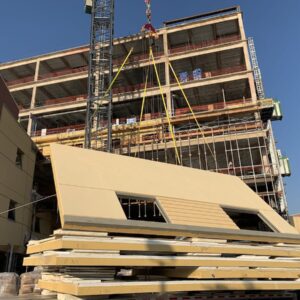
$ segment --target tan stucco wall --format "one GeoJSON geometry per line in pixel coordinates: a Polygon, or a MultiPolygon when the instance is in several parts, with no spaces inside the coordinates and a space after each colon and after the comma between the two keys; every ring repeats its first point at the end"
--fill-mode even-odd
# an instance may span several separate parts
{"type": "MultiPolygon", "coordinates": [[[[124,156],[66,146],[55,144],[51,144],[51,159],[62,225],[66,215],[93,218],[106,218],[124,220],[126,217],[119,203],[116,193],[156,198],[159,202],[160,197],[179,200],[188,202],[197,201],[204,203],[214,203],[220,206],[246,210],[257,211],[276,231],[284,233],[297,233],[295,229],[283,219],[267,204],[243,182],[237,177],[168,164],[124,156]]],[[[168,216],[168,208],[163,212],[168,216]]]]}
{"type": "MultiPolygon", "coordinates": [[[[5,104],[0,102],[0,186],[0,212],[4,211],[8,209],[10,200],[15,201],[17,206],[27,203],[31,201],[31,196],[36,154],[31,140],[20,126],[5,104]],[[18,147],[23,153],[22,164],[22,168],[16,166],[15,162],[18,147]]],[[[22,251],[25,240],[29,238],[31,226],[31,213],[32,207],[30,206],[16,210],[16,221],[8,220],[8,214],[0,215],[0,247],[4,249],[9,245],[13,245],[16,251],[22,251]]]]}

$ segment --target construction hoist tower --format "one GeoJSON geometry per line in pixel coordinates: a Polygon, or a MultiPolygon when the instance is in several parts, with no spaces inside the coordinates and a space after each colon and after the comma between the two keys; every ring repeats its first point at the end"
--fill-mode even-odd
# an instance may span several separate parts
{"type": "Polygon", "coordinates": [[[251,61],[252,64],[254,77],[257,91],[258,97],[259,99],[263,99],[265,98],[265,94],[263,85],[262,81],[261,72],[258,63],[255,47],[253,38],[251,37],[248,38],[248,43],[251,61]]]}
{"type": "Polygon", "coordinates": [[[112,152],[112,92],[109,86],[112,80],[113,67],[112,66],[113,45],[114,27],[114,0],[85,0],[85,6],[86,12],[91,14],[91,25],[90,44],[89,63],[88,86],[88,94],[86,118],[85,137],[85,148],[93,148],[103,150],[103,145],[98,146],[98,141],[102,130],[107,130],[106,152],[112,152]]]}

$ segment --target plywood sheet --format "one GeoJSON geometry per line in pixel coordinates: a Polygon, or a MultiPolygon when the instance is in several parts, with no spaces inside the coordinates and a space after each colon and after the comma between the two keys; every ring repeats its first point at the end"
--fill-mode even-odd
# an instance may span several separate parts
{"type": "Polygon", "coordinates": [[[40,288],[73,295],[80,296],[102,295],[142,293],[165,293],[187,291],[209,291],[260,290],[300,290],[300,281],[265,281],[251,280],[245,281],[235,280],[193,280],[171,281],[145,281],[135,282],[91,283],[84,281],[70,282],[39,280],[39,286],[40,288]]]}
{"type": "Polygon", "coordinates": [[[252,267],[289,268],[300,269],[300,263],[298,260],[288,259],[270,259],[261,257],[257,258],[253,257],[245,258],[230,258],[191,256],[181,256],[137,255],[117,255],[111,254],[83,253],[58,253],[56,254],[49,254],[42,256],[37,256],[25,257],[23,265],[26,266],[94,266],[123,267],[252,267]]]}
{"type": "Polygon", "coordinates": [[[69,236],[69,237],[54,238],[31,242],[31,243],[27,248],[27,254],[39,253],[40,252],[52,250],[74,249],[81,250],[104,250],[127,251],[132,251],[136,252],[141,251],[149,251],[183,253],[196,253],[225,254],[248,255],[274,256],[295,257],[300,257],[300,248],[295,247],[284,246],[256,246],[222,243],[197,242],[157,239],[129,238],[108,237],[106,238],[69,236]]]}

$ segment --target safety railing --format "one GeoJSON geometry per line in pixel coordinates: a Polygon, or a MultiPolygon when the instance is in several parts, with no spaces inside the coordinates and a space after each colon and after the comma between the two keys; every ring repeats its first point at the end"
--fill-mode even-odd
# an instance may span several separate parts
{"type": "MultiPolygon", "coordinates": [[[[204,137],[207,139],[213,138],[207,143],[212,143],[214,138],[218,136],[233,135],[233,136],[238,133],[246,133],[260,131],[264,129],[262,122],[258,121],[247,121],[249,122],[234,124],[226,124],[212,127],[208,127],[202,126],[201,131],[198,129],[183,129],[185,130],[176,129],[174,134],[177,141],[187,141],[195,139],[200,139],[200,140],[204,137]]],[[[163,143],[172,142],[172,135],[168,132],[162,132],[161,127],[159,131],[155,130],[153,132],[149,132],[145,134],[140,134],[139,138],[132,140],[132,132],[125,134],[122,133],[121,137],[123,141],[130,140],[130,146],[141,145],[145,145],[153,143],[154,139],[148,138],[155,134],[155,141],[163,143]]],[[[120,147],[124,147],[124,143],[120,146],[120,147]]],[[[175,116],[172,120],[176,120],[175,116]]]]}
{"type": "Polygon", "coordinates": [[[169,49],[169,54],[175,54],[190,51],[206,48],[219,45],[236,41],[241,40],[241,36],[237,34],[233,34],[235,35],[230,35],[225,37],[221,37],[217,39],[211,40],[206,40],[199,43],[191,44],[186,44],[182,46],[174,47],[173,47],[169,49]]]}
{"type": "Polygon", "coordinates": [[[269,165],[264,164],[266,165],[239,166],[235,167],[234,166],[226,168],[217,169],[217,172],[221,173],[226,174],[244,177],[248,176],[268,175],[272,175],[272,165],[267,164],[269,165]]]}
{"type": "Polygon", "coordinates": [[[19,103],[17,104],[19,111],[24,111],[30,109],[30,101],[26,103],[19,103]]]}
{"type": "MultiPolygon", "coordinates": [[[[130,86],[124,86],[116,87],[112,89],[113,94],[117,94],[128,93],[136,91],[143,90],[145,88],[145,84],[143,83],[139,83],[141,84],[138,84],[130,86]]],[[[156,87],[157,86],[153,83],[148,83],[147,85],[147,89],[150,88],[156,87]]]]}
{"type": "MultiPolygon", "coordinates": [[[[87,72],[88,68],[88,66],[83,66],[85,67],[82,67],[66,69],[59,71],[42,74],[38,76],[38,80],[43,80],[45,79],[58,77],[67,75],[72,74],[78,73],[87,72]]],[[[34,81],[34,75],[30,75],[32,76],[29,76],[14,80],[6,81],[7,86],[9,86],[9,87],[22,84],[32,82],[34,81]]]]}
{"type": "Polygon", "coordinates": [[[82,130],[85,128],[85,124],[78,124],[74,125],[71,125],[62,127],[54,128],[50,128],[34,131],[32,132],[31,136],[34,137],[45,136],[53,134],[65,133],[69,133],[82,130]]]}
{"type": "Polygon", "coordinates": [[[48,99],[44,101],[40,101],[36,102],[36,107],[49,106],[60,104],[75,102],[79,102],[87,99],[87,94],[81,94],[83,95],[79,95],[66,97],[54,99],[48,99]]]}
{"type": "Polygon", "coordinates": [[[82,67],[66,69],[54,72],[50,72],[48,73],[42,74],[38,76],[38,80],[43,80],[45,79],[58,77],[73,74],[85,72],[88,70],[88,66],[84,66],[82,67]]]}
{"type": "MultiPolygon", "coordinates": [[[[225,102],[219,102],[211,104],[194,106],[192,108],[195,113],[197,112],[210,111],[214,110],[230,108],[230,107],[239,105],[248,104],[252,102],[252,99],[248,99],[242,99],[225,102]]],[[[190,113],[190,109],[187,107],[183,107],[185,108],[181,108],[175,109],[175,114],[176,116],[181,115],[188,114],[190,113]]]]}
{"type": "MultiPolygon", "coordinates": [[[[196,76],[191,75],[193,74],[188,74],[185,79],[186,80],[182,80],[181,83],[198,80],[210,78],[233,73],[241,72],[246,70],[246,66],[244,65],[238,65],[236,66],[225,68],[214,70],[209,71],[205,71],[200,74],[196,76]]],[[[171,79],[171,83],[176,83],[176,80],[173,76],[171,79]]]]}
{"type": "Polygon", "coordinates": [[[8,81],[6,81],[7,86],[11,87],[12,86],[26,83],[31,82],[34,80],[34,76],[33,75],[31,76],[27,76],[19,79],[8,81]]]}
{"type": "MultiPolygon", "coordinates": [[[[132,55],[130,56],[127,62],[127,64],[131,64],[138,63],[145,61],[149,59],[149,53],[141,53],[143,54],[138,54],[132,55]]],[[[124,60],[124,57],[120,57],[122,58],[117,58],[113,60],[113,64],[114,66],[118,66],[122,64],[124,60]]],[[[158,52],[153,52],[155,58],[158,58],[163,56],[164,54],[163,50],[158,52]]]]}
{"type": "MultiPolygon", "coordinates": [[[[261,122],[255,121],[250,121],[246,123],[220,125],[215,128],[209,127],[202,127],[201,134],[198,129],[194,129],[180,130],[175,131],[175,137],[183,140],[191,138],[202,137],[207,137],[230,134],[234,134],[238,132],[246,132],[263,129],[261,122]]],[[[71,132],[84,129],[85,124],[76,124],[78,125],[73,125],[62,127],[45,129],[33,132],[31,136],[41,136],[62,133],[67,132],[71,132]]],[[[128,125],[136,125],[140,120],[140,116],[133,116],[126,118],[116,118],[112,120],[113,126],[128,125]]],[[[147,113],[142,116],[142,121],[152,120],[166,117],[166,114],[161,112],[154,113],[147,113]]],[[[234,101],[226,106],[231,106],[243,103],[249,103],[252,99],[247,99],[243,100],[238,100],[234,101]]],[[[172,140],[171,136],[167,131],[162,138],[166,141],[172,140]]],[[[107,121],[102,121],[99,128],[107,128],[107,121]]],[[[170,119],[176,121],[176,117],[184,115],[181,113],[174,116],[170,119]]],[[[197,112],[197,106],[193,106],[192,108],[194,112],[197,112]]],[[[187,111],[185,107],[185,114],[190,115],[191,117],[190,111],[187,111]]],[[[179,110],[182,112],[182,109],[179,110]]]]}
{"type": "MultiPolygon", "coordinates": [[[[192,75],[188,75],[185,81],[184,82],[199,80],[207,78],[219,76],[227,74],[235,73],[245,71],[247,66],[243,65],[237,65],[239,66],[235,66],[211,71],[203,72],[201,76],[202,77],[195,77],[192,75]]],[[[113,94],[131,93],[137,91],[142,90],[146,87],[144,83],[128,86],[124,86],[116,87],[112,89],[113,94]]],[[[150,88],[157,87],[157,85],[153,83],[148,83],[147,85],[147,89],[150,88]]],[[[176,83],[176,79],[175,78],[171,78],[171,83],[176,83]]]]}
{"type": "MultiPolygon", "coordinates": [[[[192,107],[193,112],[196,113],[200,112],[213,111],[221,109],[231,108],[235,106],[239,106],[248,104],[252,103],[251,97],[246,99],[242,99],[234,100],[226,102],[219,102],[212,104],[193,106],[192,107]]],[[[113,125],[123,125],[134,124],[140,122],[140,116],[133,115],[129,118],[121,118],[113,119],[112,122],[113,125]]],[[[147,121],[166,117],[166,114],[161,112],[154,113],[147,113],[143,114],[141,121],[147,121]]],[[[187,107],[175,109],[172,119],[176,119],[177,116],[191,115],[191,110],[187,107]]],[[[108,124],[104,122],[101,125],[101,127],[104,127],[108,124]]]]}
{"type": "MultiPolygon", "coordinates": [[[[183,140],[188,139],[194,136],[194,137],[198,137],[200,138],[204,136],[207,137],[213,137],[222,135],[234,134],[238,132],[239,133],[252,131],[261,130],[263,129],[262,124],[261,122],[257,121],[250,121],[252,122],[248,122],[236,124],[232,124],[222,125],[215,127],[207,127],[203,126],[201,132],[199,132],[199,129],[190,130],[192,129],[184,130],[178,130],[175,134],[177,137],[183,140]]],[[[170,139],[171,139],[171,135],[167,133],[166,137],[170,139]]]]}

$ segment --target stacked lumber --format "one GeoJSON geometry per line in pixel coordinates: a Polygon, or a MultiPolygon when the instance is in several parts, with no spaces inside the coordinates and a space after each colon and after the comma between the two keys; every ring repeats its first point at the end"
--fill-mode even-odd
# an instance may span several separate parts
{"type": "Polygon", "coordinates": [[[62,295],[71,295],[85,299],[90,296],[127,295],[145,295],[149,293],[169,293],[211,291],[239,291],[252,290],[265,291],[300,290],[300,241],[296,242],[299,237],[295,235],[293,239],[286,235],[266,233],[266,242],[262,242],[262,234],[238,230],[235,235],[230,232],[230,237],[224,233],[223,238],[211,238],[209,233],[198,232],[201,237],[182,237],[161,235],[137,237],[129,234],[125,235],[103,233],[94,231],[56,230],[52,237],[44,240],[30,242],[27,249],[28,257],[24,259],[24,266],[42,267],[42,277],[38,284],[41,289],[52,291],[62,295]]]}

